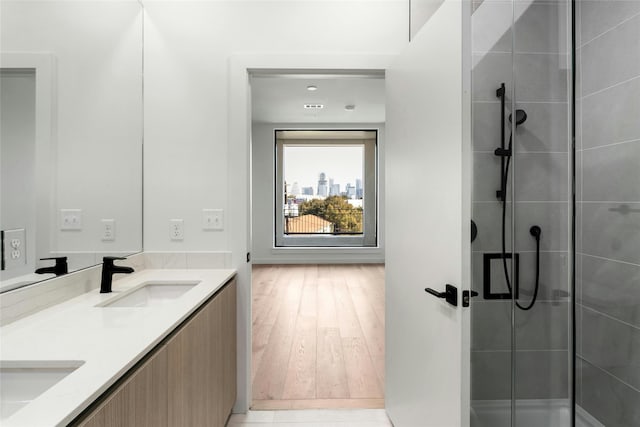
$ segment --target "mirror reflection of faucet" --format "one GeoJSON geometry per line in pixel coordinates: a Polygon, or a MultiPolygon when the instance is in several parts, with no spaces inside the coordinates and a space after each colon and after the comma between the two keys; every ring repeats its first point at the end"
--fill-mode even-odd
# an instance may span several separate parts
{"type": "Polygon", "coordinates": [[[114,261],[119,260],[124,260],[127,258],[121,257],[116,257],[108,256],[103,258],[103,263],[101,283],[100,293],[108,293],[112,292],[112,278],[113,274],[129,274],[134,272],[134,269],[132,267],[122,266],[118,266],[114,265],[114,261]]]}
{"type": "Polygon", "coordinates": [[[44,267],[36,269],[34,273],[41,274],[54,274],[57,276],[63,275],[68,273],[68,268],[67,257],[51,257],[49,258],[41,258],[42,261],[47,260],[55,260],[55,265],[50,267],[44,267]]]}

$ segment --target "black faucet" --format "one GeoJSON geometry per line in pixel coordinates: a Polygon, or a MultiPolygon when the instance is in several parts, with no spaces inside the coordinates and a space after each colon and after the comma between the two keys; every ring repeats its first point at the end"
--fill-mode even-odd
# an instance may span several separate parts
{"type": "Polygon", "coordinates": [[[36,269],[34,273],[41,274],[54,274],[57,276],[63,275],[68,273],[67,257],[53,257],[49,258],[43,258],[39,260],[55,260],[55,265],[50,267],[44,267],[36,269]]]}
{"type": "Polygon", "coordinates": [[[103,258],[103,264],[101,284],[101,288],[100,293],[108,293],[112,292],[112,275],[117,273],[128,274],[133,273],[134,269],[130,267],[122,266],[118,266],[114,265],[114,261],[119,260],[124,260],[127,258],[120,257],[116,257],[108,256],[103,258]]]}

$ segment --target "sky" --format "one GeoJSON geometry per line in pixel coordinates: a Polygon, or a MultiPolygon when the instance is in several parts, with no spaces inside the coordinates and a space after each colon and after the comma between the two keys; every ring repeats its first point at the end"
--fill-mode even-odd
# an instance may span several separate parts
{"type": "Polygon", "coordinates": [[[323,171],[326,175],[327,185],[330,178],[334,178],[334,184],[340,184],[340,190],[344,192],[347,182],[354,186],[356,178],[363,179],[364,146],[348,146],[344,147],[336,146],[308,146],[304,147],[296,146],[284,146],[284,178],[288,185],[298,182],[300,188],[312,186],[316,192],[319,174],[323,171]]]}

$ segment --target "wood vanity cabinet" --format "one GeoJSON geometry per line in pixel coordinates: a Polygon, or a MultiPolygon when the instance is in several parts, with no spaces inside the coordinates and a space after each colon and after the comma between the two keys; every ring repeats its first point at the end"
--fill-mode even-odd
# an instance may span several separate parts
{"type": "Polygon", "coordinates": [[[171,338],[166,345],[168,353],[168,420],[169,426],[224,426],[235,400],[236,395],[235,342],[235,321],[236,295],[235,282],[223,290],[203,309],[196,314],[182,331],[171,338]]]}
{"type": "Polygon", "coordinates": [[[100,403],[71,425],[87,427],[125,427],[132,426],[167,427],[198,426],[223,427],[236,400],[236,283],[234,278],[173,333],[170,337],[157,347],[145,361],[104,396],[100,398],[100,403]]]}
{"type": "Polygon", "coordinates": [[[71,424],[86,427],[163,426],[167,427],[167,352],[166,348],[160,348],[141,366],[128,376],[124,382],[118,386],[116,390],[107,395],[99,406],[92,411],[78,423],[71,424]]]}

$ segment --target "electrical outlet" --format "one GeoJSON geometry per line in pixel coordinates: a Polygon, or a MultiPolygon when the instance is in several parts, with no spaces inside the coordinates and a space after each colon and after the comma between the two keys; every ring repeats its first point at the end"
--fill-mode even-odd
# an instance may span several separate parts
{"type": "Polygon", "coordinates": [[[60,230],[82,230],[82,209],[60,209],[60,230]]]}
{"type": "Polygon", "coordinates": [[[3,241],[4,253],[4,269],[8,270],[26,265],[26,233],[25,229],[15,229],[13,230],[5,230],[3,234],[4,242],[3,241]]]}
{"type": "Polygon", "coordinates": [[[114,241],[115,239],[115,220],[113,219],[103,219],[101,220],[102,230],[102,240],[105,241],[114,241]]]}
{"type": "Polygon", "coordinates": [[[184,240],[184,223],[183,219],[170,219],[170,239],[172,240],[179,241],[184,240]]]}
{"type": "Polygon", "coordinates": [[[224,230],[224,218],[222,209],[203,209],[203,230],[224,230]]]}

